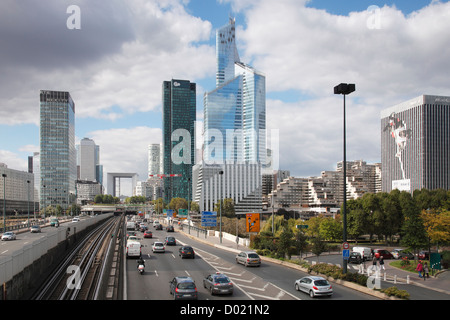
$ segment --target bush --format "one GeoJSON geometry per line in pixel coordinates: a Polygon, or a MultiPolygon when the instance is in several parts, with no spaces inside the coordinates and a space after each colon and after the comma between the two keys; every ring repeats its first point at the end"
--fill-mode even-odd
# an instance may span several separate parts
{"type": "Polygon", "coordinates": [[[390,287],[386,289],[381,290],[381,291],[389,296],[394,296],[399,298],[408,300],[410,297],[409,293],[405,290],[401,290],[394,286],[395,287],[390,287]]]}

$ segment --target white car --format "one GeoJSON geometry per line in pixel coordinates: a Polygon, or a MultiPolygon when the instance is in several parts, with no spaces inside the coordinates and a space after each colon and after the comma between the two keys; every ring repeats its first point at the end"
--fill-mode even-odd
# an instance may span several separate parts
{"type": "Polygon", "coordinates": [[[72,219],[72,223],[75,223],[80,221],[80,219],[76,217],[72,219]]]}
{"type": "Polygon", "coordinates": [[[2,236],[1,240],[4,241],[15,240],[16,238],[16,236],[14,232],[5,232],[2,236]]]}
{"type": "Polygon", "coordinates": [[[152,248],[152,252],[160,252],[164,253],[165,251],[165,246],[163,242],[154,242],[152,248]]]}

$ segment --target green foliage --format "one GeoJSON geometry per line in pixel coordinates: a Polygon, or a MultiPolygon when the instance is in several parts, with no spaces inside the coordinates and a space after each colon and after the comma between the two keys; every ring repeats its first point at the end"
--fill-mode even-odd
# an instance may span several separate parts
{"type": "Polygon", "coordinates": [[[394,286],[395,287],[390,287],[386,289],[381,290],[381,292],[382,292],[389,296],[394,296],[402,299],[409,300],[410,296],[410,294],[405,290],[401,290],[394,286]]]}

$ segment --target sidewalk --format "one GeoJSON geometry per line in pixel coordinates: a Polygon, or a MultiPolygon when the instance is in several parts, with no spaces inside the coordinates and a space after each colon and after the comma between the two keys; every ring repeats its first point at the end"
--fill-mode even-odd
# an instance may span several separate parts
{"type": "MultiPolygon", "coordinates": [[[[395,285],[395,282],[399,284],[407,284],[407,280],[409,275],[409,284],[433,290],[450,295],[450,271],[442,271],[435,276],[431,276],[424,281],[423,278],[419,278],[417,273],[412,273],[398,269],[399,268],[390,267],[388,263],[386,263],[386,281],[395,285]]],[[[219,237],[213,236],[207,236],[200,234],[197,238],[197,232],[192,232],[189,235],[186,229],[184,231],[178,228],[177,230],[185,235],[194,239],[213,246],[237,253],[241,251],[253,250],[241,244],[237,245],[236,242],[228,240],[223,237],[221,242],[219,237]]],[[[273,259],[262,256],[261,259],[289,266],[289,264],[280,260],[273,259]]],[[[384,274],[380,274],[383,281],[384,279],[384,274]]],[[[296,264],[290,264],[294,267],[298,267],[296,264]]],[[[370,265],[367,262],[366,267],[370,265]]]]}

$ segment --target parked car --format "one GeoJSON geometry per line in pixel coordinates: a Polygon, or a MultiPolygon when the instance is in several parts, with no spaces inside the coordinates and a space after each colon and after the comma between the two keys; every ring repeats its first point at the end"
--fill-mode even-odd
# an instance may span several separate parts
{"type": "Polygon", "coordinates": [[[236,263],[241,263],[245,265],[246,266],[260,266],[261,264],[261,260],[257,253],[252,251],[241,251],[236,257],[236,263]]]}
{"type": "Polygon", "coordinates": [[[154,242],[152,248],[152,252],[160,252],[164,253],[165,251],[165,246],[163,242],[154,242]]]}
{"type": "Polygon", "coordinates": [[[350,252],[349,259],[348,258],[348,263],[354,263],[361,264],[363,261],[363,259],[360,253],[358,252],[350,252]]]}
{"type": "Polygon", "coordinates": [[[170,226],[167,226],[166,231],[167,232],[174,232],[174,227],[172,225],[168,225],[170,226]]]}
{"type": "Polygon", "coordinates": [[[167,245],[176,245],[176,239],[174,237],[168,236],[165,239],[166,246],[167,245]]]}
{"type": "Polygon", "coordinates": [[[175,300],[179,300],[183,299],[190,300],[197,300],[198,296],[197,289],[194,280],[190,277],[183,276],[185,277],[175,277],[170,283],[170,294],[173,295],[175,300]]]}
{"type": "Polygon", "coordinates": [[[150,230],[146,230],[144,233],[144,238],[152,238],[152,232],[150,230]]]}
{"type": "Polygon", "coordinates": [[[414,255],[412,253],[405,249],[395,249],[390,253],[392,254],[394,259],[400,259],[405,258],[409,260],[412,259],[414,259],[414,255]]]}
{"type": "Polygon", "coordinates": [[[378,257],[383,257],[383,259],[392,259],[393,257],[393,255],[388,251],[384,249],[374,249],[374,256],[377,256],[378,253],[378,257]]]}
{"type": "Polygon", "coordinates": [[[41,231],[41,229],[39,225],[34,225],[30,227],[30,232],[33,233],[40,233],[41,231]]]}
{"type": "Polygon", "coordinates": [[[195,258],[195,254],[194,249],[190,246],[181,246],[179,250],[179,255],[182,259],[186,257],[192,257],[193,259],[195,258]]]}
{"type": "Polygon", "coordinates": [[[217,274],[211,274],[204,278],[203,281],[203,286],[212,294],[210,295],[219,294],[232,294],[234,289],[233,284],[229,278],[225,275],[220,273],[215,273],[217,274]]]}
{"type": "Polygon", "coordinates": [[[330,296],[334,293],[331,284],[327,280],[322,277],[316,276],[306,276],[302,278],[295,281],[295,289],[298,291],[302,291],[308,293],[312,299],[314,296],[330,296]]]}
{"type": "Polygon", "coordinates": [[[3,234],[1,240],[3,241],[16,240],[16,236],[14,232],[6,232],[4,233],[3,234]]]}

